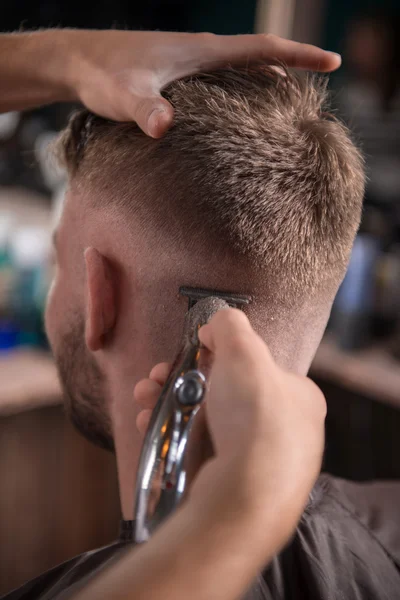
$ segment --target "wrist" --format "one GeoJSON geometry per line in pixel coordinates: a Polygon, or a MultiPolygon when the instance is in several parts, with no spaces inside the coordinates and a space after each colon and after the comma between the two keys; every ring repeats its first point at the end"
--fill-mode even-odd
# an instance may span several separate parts
{"type": "MultiPolygon", "coordinates": [[[[49,29],[40,31],[20,34],[13,34],[15,42],[23,49],[28,63],[32,63],[32,70],[38,83],[42,86],[43,103],[70,101],[76,101],[77,97],[72,82],[73,60],[74,50],[69,38],[69,30],[57,29],[49,29]]],[[[30,78],[29,72],[26,77],[30,78]]]]}
{"type": "Polygon", "coordinates": [[[193,484],[190,494],[190,502],[193,510],[204,514],[204,511],[230,526],[234,522],[248,534],[249,542],[255,550],[258,542],[261,555],[266,551],[266,531],[277,548],[282,546],[294,531],[307,503],[309,490],[312,485],[310,477],[310,485],[299,485],[298,476],[292,476],[283,468],[264,468],[260,470],[259,464],[247,457],[241,457],[234,460],[221,461],[221,459],[215,459],[206,464],[193,484]]]}
{"type": "Polygon", "coordinates": [[[281,550],[290,538],[297,524],[300,514],[289,510],[286,496],[281,496],[279,490],[264,492],[255,502],[243,485],[243,479],[237,476],[229,464],[220,471],[218,464],[206,466],[193,487],[189,498],[180,516],[186,511],[186,525],[184,529],[188,537],[187,541],[194,540],[193,546],[198,560],[192,561],[191,543],[187,544],[186,550],[181,554],[183,560],[198,564],[196,572],[199,579],[196,583],[192,575],[191,584],[200,587],[202,578],[210,583],[211,589],[215,589],[220,581],[229,582],[232,586],[232,593],[226,597],[238,597],[240,587],[242,592],[247,589],[254,578],[281,550]],[[212,565],[212,571],[205,577],[206,564],[212,565]]]}
{"type": "Polygon", "coordinates": [[[73,30],[65,29],[58,30],[54,29],[42,33],[48,36],[44,43],[48,43],[49,53],[53,52],[53,60],[49,61],[47,75],[48,79],[52,84],[59,101],[65,101],[74,102],[79,100],[77,81],[80,69],[79,60],[79,51],[75,42],[78,38],[79,32],[73,30]]]}

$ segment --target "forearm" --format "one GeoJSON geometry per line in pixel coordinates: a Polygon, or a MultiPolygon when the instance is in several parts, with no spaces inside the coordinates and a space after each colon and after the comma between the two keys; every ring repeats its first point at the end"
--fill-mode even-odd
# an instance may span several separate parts
{"type": "Polygon", "coordinates": [[[54,29],[28,33],[0,34],[0,112],[5,112],[13,110],[23,110],[59,101],[72,101],[76,99],[72,84],[74,76],[73,53],[73,30],[58,30],[54,29]]]}
{"type": "Polygon", "coordinates": [[[121,560],[90,583],[74,600],[187,600],[207,600],[217,597],[221,600],[236,600],[248,586],[255,575],[257,567],[251,559],[251,549],[240,534],[241,527],[236,523],[217,523],[211,519],[200,519],[185,507],[161,530],[147,543],[130,551],[121,560]]]}
{"type": "Polygon", "coordinates": [[[91,111],[103,117],[117,121],[135,121],[144,132],[153,137],[161,137],[173,123],[173,108],[161,93],[163,88],[177,79],[228,64],[271,63],[284,62],[291,66],[329,71],[338,67],[341,61],[338,56],[311,46],[262,35],[214,36],[200,34],[114,30],[103,31],[68,29],[52,29],[31,33],[0,34],[0,112],[27,109],[59,101],[79,101],[91,111]]]}
{"type": "MultiPolygon", "coordinates": [[[[259,570],[278,552],[294,528],[297,519],[279,507],[279,494],[271,495],[271,503],[266,500],[263,512],[242,510],[237,504],[207,498],[190,500],[167,522],[156,532],[149,542],[128,552],[121,560],[91,582],[74,600],[187,600],[208,600],[213,597],[222,600],[236,600],[248,589],[259,570]]],[[[234,490],[228,490],[225,485],[224,497],[234,499],[234,490]]]]}

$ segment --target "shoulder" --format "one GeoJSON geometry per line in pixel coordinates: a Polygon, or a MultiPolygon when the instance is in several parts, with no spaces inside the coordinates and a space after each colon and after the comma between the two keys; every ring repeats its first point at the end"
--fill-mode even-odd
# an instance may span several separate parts
{"type": "Polygon", "coordinates": [[[369,536],[374,538],[396,564],[400,566],[400,482],[390,481],[353,482],[323,474],[319,479],[313,493],[314,499],[306,511],[302,521],[311,521],[315,518],[322,517],[329,521],[334,528],[339,530],[350,526],[361,530],[369,536]]]}
{"type": "Polygon", "coordinates": [[[398,508],[400,497],[400,484],[387,482],[357,483],[346,481],[327,475],[322,475],[318,480],[311,495],[310,501],[290,542],[280,555],[276,556],[264,572],[262,582],[265,598],[303,598],[306,589],[309,597],[327,600],[333,598],[372,598],[390,600],[398,599],[400,586],[400,517],[398,508]]]}
{"type": "Polygon", "coordinates": [[[121,551],[126,548],[126,544],[117,542],[108,546],[82,554],[67,561],[55,567],[24,584],[24,585],[0,598],[0,600],[55,600],[64,597],[64,593],[68,593],[77,586],[81,585],[86,579],[93,575],[96,571],[104,566],[121,551]]]}

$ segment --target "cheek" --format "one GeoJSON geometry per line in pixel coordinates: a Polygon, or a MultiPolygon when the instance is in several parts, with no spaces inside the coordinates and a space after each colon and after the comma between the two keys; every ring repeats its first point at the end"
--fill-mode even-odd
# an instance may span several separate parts
{"type": "Polygon", "coordinates": [[[56,354],[63,336],[67,334],[71,327],[71,323],[81,315],[82,309],[82,303],[80,293],[76,280],[72,278],[58,267],[54,278],[48,293],[45,315],[45,327],[47,336],[53,351],[56,354]]]}
{"type": "Polygon", "coordinates": [[[45,327],[47,336],[53,351],[56,353],[58,345],[58,341],[62,336],[67,324],[68,315],[71,311],[69,304],[68,286],[64,285],[63,278],[56,274],[48,293],[45,315],[45,327]]]}

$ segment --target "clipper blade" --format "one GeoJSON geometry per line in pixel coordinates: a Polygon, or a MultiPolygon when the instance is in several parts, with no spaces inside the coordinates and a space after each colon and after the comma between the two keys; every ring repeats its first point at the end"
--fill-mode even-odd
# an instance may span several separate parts
{"type": "Polygon", "coordinates": [[[251,303],[253,298],[249,295],[238,294],[219,290],[198,288],[184,286],[179,289],[179,294],[188,298],[188,311],[200,300],[204,298],[218,298],[225,301],[230,307],[236,308],[240,308],[251,303]]]}
{"type": "Polygon", "coordinates": [[[184,335],[185,342],[194,345],[198,343],[198,332],[201,327],[209,322],[212,317],[220,310],[223,310],[229,308],[229,304],[224,300],[218,297],[206,297],[196,302],[196,303],[187,313],[185,322],[184,335]]]}

